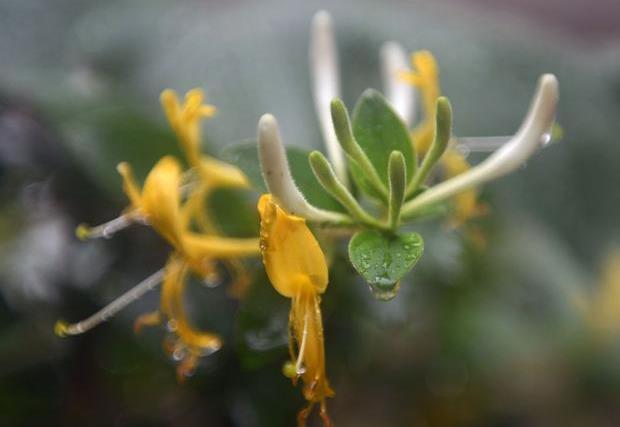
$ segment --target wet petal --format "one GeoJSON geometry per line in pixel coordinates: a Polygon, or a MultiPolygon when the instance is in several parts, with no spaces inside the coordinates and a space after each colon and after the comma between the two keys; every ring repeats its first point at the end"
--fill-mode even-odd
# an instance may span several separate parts
{"type": "Polygon", "coordinates": [[[295,296],[305,287],[310,285],[315,293],[321,293],[325,291],[328,280],[327,264],[323,253],[317,241],[307,226],[304,219],[284,212],[281,208],[274,203],[270,195],[263,195],[259,201],[258,208],[261,218],[261,249],[266,270],[270,280],[276,290],[284,296],[289,297],[295,296]]]}

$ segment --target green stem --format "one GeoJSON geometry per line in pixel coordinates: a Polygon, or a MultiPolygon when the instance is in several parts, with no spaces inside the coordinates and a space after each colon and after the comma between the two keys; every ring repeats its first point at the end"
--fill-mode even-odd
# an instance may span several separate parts
{"type": "Polygon", "coordinates": [[[377,228],[384,229],[385,225],[378,221],[363,209],[350,192],[337,177],[331,165],[324,155],[318,151],[313,151],[309,156],[309,161],[312,171],[323,188],[347,209],[352,218],[360,223],[377,228]]]}
{"type": "Polygon", "coordinates": [[[438,97],[436,105],[436,118],[435,135],[434,140],[429,150],[425,156],[420,167],[416,172],[408,186],[407,195],[410,195],[418,189],[422,185],[437,162],[441,157],[447,148],[451,135],[451,121],[452,113],[449,100],[445,97],[438,97]]]}

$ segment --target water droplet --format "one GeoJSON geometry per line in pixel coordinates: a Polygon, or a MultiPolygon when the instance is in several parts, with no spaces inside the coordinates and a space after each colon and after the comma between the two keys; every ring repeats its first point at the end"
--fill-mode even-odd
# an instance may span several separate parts
{"type": "Polygon", "coordinates": [[[409,262],[414,260],[416,259],[416,255],[410,253],[405,255],[405,260],[409,262]]]}
{"type": "Polygon", "coordinates": [[[187,353],[186,348],[181,345],[177,345],[173,351],[172,355],[172,359],[177,362],[178,362],[184,359],[187,353]]]}
{"type": "Polygon", "coordinates": [[[203,282],[204,285],[209,288],[213,288],[217,287],[222,283],[222,279],[219,273],[215,271],[211,271],[204,277],[203,282]]]}
{"type": "Polygon", "coordinates": [[[369,287],[374,297],[379,300],[383,301],[387,301],[393,299],[396,295],[400,287],[400,282],[393,283],[395,282],[386,278],[378,278],[381,279],[372,283],[369,283],[369,287]]]}
{"type": "Polygon", "coordinates": [[[303,365],[298,367],[297,367],[295,372],[298,377],[304,375],[306,371],[306,369],[303,365]]]}
{"type": "Polygon", "coordinates": [[[166,329],[170,332],[174,332],[177,330],[178,324],[176,320],[174,319],[170,319],[166,324],[166,329]]]}

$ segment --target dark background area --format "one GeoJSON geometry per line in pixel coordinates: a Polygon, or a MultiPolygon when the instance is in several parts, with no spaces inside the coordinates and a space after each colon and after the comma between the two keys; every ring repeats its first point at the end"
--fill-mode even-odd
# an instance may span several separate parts
{"type": "Polygon", "coordinates": [[[486,187],[481,197],[490,205],[490,214],[474,223],[485,244],[475,245],[464,230],[450,230],[441,222],[423,223],[418,230],[427,242],[425,255],[392,302],[375,301],[346,260],[346,248],[338,247],[323,305],[328,373],[337,395],[328,405],[337,426],[616,426],[620,421],[620,310],[610,309],[603,330],[591,319],[617,296],[618,271],[603,266],[619,264],[620,226],[620,143],[620,3],[611,0],[587,1],[484,0],[291,2],[119,0],[4,0],[0,8],[0,426],[291,426],[302,403],[300,394],[280,372],[286,357],[286,325],[289,302],[275,293],[262,274],[259,260],[249,264],[257,279],[243,301],[230,298],[224,286],[212,290],[192,282],[186,302],[196,324],[221,334],[226,346],[202,361],[196,374],[180,385],[161,345],[167,333],[155,327],[136,337],[131,326],[136,316],[158,307],[156,291],[88,334],[63,340],[52,334],[56,319],[78,320],[90,314],[163,265],[169,248],[146,227],[133,227],[106,241],[80,242],[73,235],[77,223],[97,224],[117,216],[126,205],[115,166],[120,160],[130,161],[141,178],[162,154],[179,152],[157,101],[166,86],[182,92],[196,86],[204,88],[219,114],[205,125],[205,150],[217,155],[229,144],[253,137],[259,116],[269,111],[278,117],[286,144],[321,147],[320,134],[312,106],[307,59],[308,30],[313,13],[324,7],[333,13],[340,50],[344,101],[350,106],[366,87],[380,88],[379,49],[384,40],[398,40],[409,50],[430,49],[439,61],[443,90],[454,106],[454,132],[460,136],[510,135],[518,127],[540,74],[550,71],[559,77],[561,96],[558,118],[565,138],[534,156],[523,169],[486,187]]]}

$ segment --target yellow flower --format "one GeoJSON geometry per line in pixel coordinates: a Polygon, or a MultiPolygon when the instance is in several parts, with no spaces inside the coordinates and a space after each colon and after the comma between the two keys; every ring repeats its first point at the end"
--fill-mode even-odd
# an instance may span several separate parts
{"type": "Polygon", "coordinates": [[[181,244],[182,225],[180,221],[180,197],[179,190],[181,183],[181,170],[177,160],[170,156],[166,156],[158,161],[147,176],[142,191],[138,186],[133,175],[130,165],[125,162],[119,164],[117,168],[123,179],[123,189],[130,201],[130,205],[126,213],[131,217],[141,219],[148,223],[161,235],[169,241],[174,247],[179,248],[181,244]]]}
{"type": "Polygon", "coordinates": [[[264,195],[259,199],[258,208],[261,219],[261,249],[267,274],[276,291],[288,298],[293,299],[289,319],[290,333],[289,346],[291,361],[285,366],[284,373],[293,379],[294,385],[300,376],[303,382],[303,396],[310,403],[298,414],[298,426],[304,426],[313,406],[318,403],[320,407],[320,415],[325,426],[331,426],[331,421],[328,416],[325,399],[334,395],[326,376],[323,331],[320,307],[320,296],[326,289],[328,282],[328,271],[325,258],[318,243],[302,218],[288,214],[273,202],[271,195],[264,195]]]}
{"type": "MultiPolygon", "coordinates": [[[[182,150],[188,162],[198,179],[189,193],[183,209],[183,223],[195,226],[199,231],[214,236],[221,234],[219,230],[208,211],[208,200],[214,190],[220,188],[249,188],[249,182],[243,173],[236,167],[206,155],[202,155],[200,150],[201,134],[201,119],[213,117],[217,109],[213,106],[203,103],[205,97],[202,89],[196,88],[188,91],[181,104],[177,93],[170,89],[164,90],[159,98],[168,120],[179,141],[182,150]]],[[[232,258],[224,261],[233,279],[229,289],[232,295],[239,297],[245,293],[250,280],[249,276],[242,262],[232,258]]]]}
{"type": "Polygon", "coordinates": [[[193,371],[199,357],[217,350],[221,345],[219,337],[213,333],[196,330],[189,321],[183,303],[183,297],[188,275],[192,273],[202,280],[208,280],[217,273],[217,261],[224,261],[237,272],[236,276],[245,280],[247,276],[239,258],[259,255],[259,238],[232,238],[221,236],[210,220],[206,211],[207,199],[213,189],[221,187],[247,187],[247,179],[237,168],[209,157],[199,155],[200,119],[213,115],[214,107],[202,104],[203,96],[201,90],[192,90],[186,96],[184,104],[180,104],[173,91],[164,91],[162,99],[167,115],[193,170],[200,171],[197,175],[183,172],[179,161],[170,155],[159,160],[146,177],[142,188],[137,184],[129,164],[119,163],[118,170],[123,179],[123,190],[131,202],[121,217],[101,226],[90,228],[81,225],[76,232],[80,238],[106,237],[136,221],[147,223],[174,248],[164,269],[154,274],[89,318],[71,325],[59,321],[55,328],[58,335],[73,335],[85,332],[113,315],[127,305],[162,282],[160,310],[140,316],[135,323],[135,329],[138,333],[144,326],[157,325],[165,321],[174,338],[167,347],[171,355],[179,364],[177,371],[180,380],[193,371]]]}
{"type": "Polygon", "coordinates": [[[200,164],[201,155],[200,150],[201,134],[201,130],[200,126],[202,118],[210,118],[215,114],[216,109],[213,105],[203,104],[204,94],[201,89],[196,88],[189,91],[185,96],[184,102],[181,104],[177,94],[173,90],[167,89],[163,91],[160,97],[161,104],[173,130],[176,134],[179,141],[186,155],[191,166],[196,167],[200,164]]]}
{"type": "MultiPolygon", "coordinates": [[[[422,120],[412,131],[411,135],[414,145],[414,149],[423,156],[429,149],[433,141],[435,129],[436,105],[437,99],[441,94],[437,62],[431,53],[425,50],[412,53],[411,62],[414,70],[400,73],[400,75],[405,81],[418,88],[421,93],[424,116],[422,120]]],[[[454,226],[461,225],[470,219],[484,212],[484,207],[478,201],[478,190],[472,189],[454,196],[454,210],[450,223],[454,226]]],[[[439,162],[443,169],[445,180],[468,171],[471,167],[464,156],[457,150],[450,147],[444,154],[439,162]]]]}
{"type": "Polygon", "coordinates": [[[603,263],[599,282],[593,293],[579,292],[574,296],[574,300],[578,308],[584,315],[585,322],[591,329],[596,339],[603,343],[610,343],[617,339],[620,334],[620,248],[613,248],[606,256],[603,263]]]}
{"type": "Polygon", "coordinates": [[[124,163],[118,166],[123,179],[123,187],[131,203],[128,215],[141,218],[148,223],[160,234],[180,253],[186,258],[199,274],[205,261],[212,258],[219,259],[235,258],[255,255],[259,254],[258,238],[232,238],[209,235],[192,231],[187,223],[182,220],[185,206],[181,207],[181,170],[178,161],[170,156],[166,156],[157,163],[148,175],[141,191],[136,184],[128,164],[124,163]]]}
{"type": "Polygon", "coordinates": [[[428,51],[423,50],[415,52],[411,55],[411,61],[414,71],[409,71],[401,73],[401,77],[407,82],[419,89],[421,94],[424,117],[420,124],[412,131],[412,138],[415,144],[415,149],[422,154],[428,151],[432,142],[434,133],[437,99],[441,95],[438,72],[438,67],[434,56],[428,51]]]}
{"type": "Polygon", "coordinates": [[[208,156],[202,155],[200,148],[201,134],[201,119],[212,117],[216,111],[215,106],[203,104],[204,94],[201,89],[195,88],[186,93],[183,104],[179,100],[178,95],[171,88],[163,91],[160,98],[162,106],[169,122],[179,141],[182,149],[191,167],[196,168],[205,184],[211,188],[225,187],[248,188],[249,184],[244,174],[236,167],[208,156]]]}

